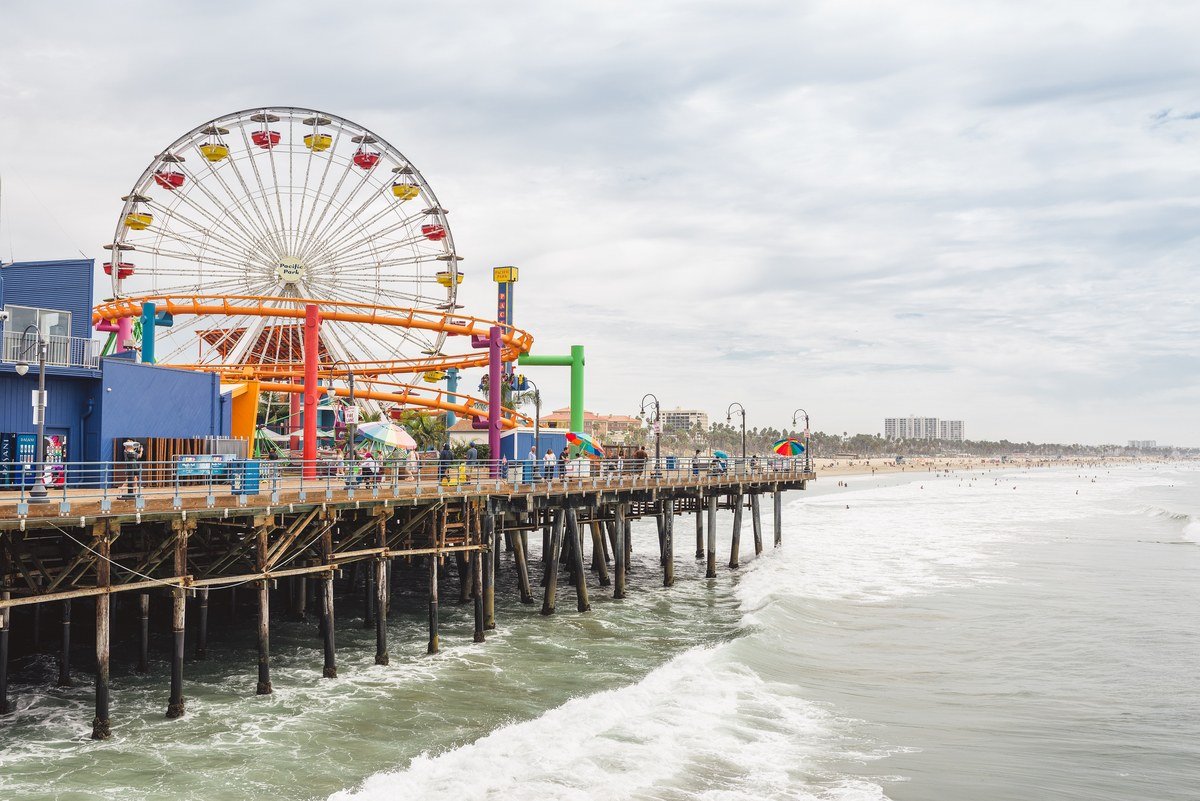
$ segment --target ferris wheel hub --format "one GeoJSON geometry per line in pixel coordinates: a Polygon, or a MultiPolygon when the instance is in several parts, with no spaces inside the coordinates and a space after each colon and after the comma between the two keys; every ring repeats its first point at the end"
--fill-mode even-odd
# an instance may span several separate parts
{"type": "Polygon", "coordinates": [[[301,283],[305,277],[308,271],[307,266],[299,259],[292,257],[283,257],[279,259],[275,268],[275,276],[282,284],[294,286],[301,283]]]}

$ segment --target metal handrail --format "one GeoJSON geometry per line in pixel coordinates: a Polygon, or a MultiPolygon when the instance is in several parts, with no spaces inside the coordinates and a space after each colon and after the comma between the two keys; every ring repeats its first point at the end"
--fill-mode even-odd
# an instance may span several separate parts
{"type": "MultiPolygon", "coordinates": [[[[52,335],[47,337],[46,360],[47,366],[64,367],[77,367],[95,369],[99,366],[98,342],[88,338],[52,335]]],[[[0,361],[7,363],[16,363],[26,360],[25,347],[29,340],[23,337],[22,332],[5,330],[0,341],[0,361]]]]}
{"type": "Polygon", "coordinates": [[[772,480],[798,480],[812,474],[805,458],[777,456],[721,459],[713,457],[614,458],[597,460],[581,458],[549,463],[541,460],[477,460],[410,457],[387,459],[319,459],[314,461],[271,459],[247,460],[212,455],[163,461],[122,461],[47,463],[19,462],[11,466],[9,475],[16,485],[0,489],[0,517],[6,505],[15,503],[18,518],[29,515],[29,493],[39,468],[60,516],[144,510],[149,502],[169,500],[171,508],[183,509],[185,498],[200,498],[206,507],[260,505],[324,500],[455,494],[478,492],[701,485],[706,486],[739,479],[772,480]]]}

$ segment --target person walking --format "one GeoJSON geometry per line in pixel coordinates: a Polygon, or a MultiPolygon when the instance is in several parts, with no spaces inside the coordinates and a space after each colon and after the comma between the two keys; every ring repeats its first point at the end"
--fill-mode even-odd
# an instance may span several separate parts
{"type": "Polygon", "coordinates": [[[526,459],[530,466],[529,471],[530,481],[535,482],[539,479],[540,473],[539,457],[536,451],[536,446],[532,444],[526,457],[526,459]]]}
{"type": "Polygon", "coordinates": [[[472,441],[467,451],[467,462],[468,476],[473,479],[475,475],[479,460],[478,459],[478,451],[476,445],[472,441]]]}
{"type": "Polygon", "coordinates": [[[697,448],[695,451],[692,462],[692,473],[693,477],[699,478],[701,466],[701,450],[697,448]]]}
{"type": "Polygon", "coordinates": [[[565,444],[558,456],[557,466],[560,476],[565,477],[566,475],[566,470],[569,463],[569,455],[568,448],[565,444]]]}
{"type": "Polygon", "coordinates": [[[454,456],[447,441],[443,446],[439,454],[438,469],[438,478],[439,482],[443,480],[454,456]]]}
{"type": "Polygon", "coordinates": [[[648,458],[648,454],[644,447],[639,445],[638,449],[634,454],[634,473],[640,473],[644,472],[646,464],[648,458]]]}
{"type": "Polygon", "coordinates": [[[548,447],[543,458],[544,474],[547,481],[552,481],[555,475],[555,468],[556,458],[552,449],[548,447]]]}

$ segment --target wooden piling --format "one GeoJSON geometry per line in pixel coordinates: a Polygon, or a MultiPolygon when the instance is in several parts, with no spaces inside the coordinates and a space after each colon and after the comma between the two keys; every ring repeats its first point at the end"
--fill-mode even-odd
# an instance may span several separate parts
{"type": "Polygon", "coordinates": [[[707,499],[707,511],[708,515],[707,526],[707,550],[706,578],[713,578],[717,577],[716,568],[716,516],[718,499],[716,495],[710,495],[707,499]]]}
{"type": "Polygon", "coordinates": [[[732,569],[738,568],[740,563],[740,539],[743,511],[743,497],[740,493],[733,496],[733,523],[732,530],[730,559],[728,567],[732,569]]]}
{"type": "MultiPolygon", "coordinates": [[[[96,617],[95,642],[96,666],[95,695],[95,712],[91,737],[95,740],[108,739],[111,735],[109,700],[110,640],[110,594],[104,593],[96,597],[95,611],[96,617]]],[[[111,576],[109,558],[112,534],[112,524],[99,523],[94,526],[97,561],[97,586],[106,588],[111,585],[111,576]]]]}
{"type": "Polygon", "coordinates": [[[58,687],[68,688],[74,686],[70,674],[71,615],[72,609],[72,600],[68,598],[61,602],[61,630],[60,651],[58,661],[59,670],[57,683],[58,687]]]}
{"type": "Polygon", "coordinates": [[[546,564],[543,583],[545,588],[541,615],[552,615],[555,610],[555,599],[564,522],[562,509],[555,509],[553,513],[553,523],[546,556],[546,564]]]}
{"type": "Polygon", "coordinates": [[[655,519],[660,555],[660,566],[665,566],[666,562],[665,525],[665,501],[658,503],[658,509],[654,515],[655,519]]]}
{"type": "Polygon", "coordinates": [[[604,587],[611,586],[611,581],[608,570],[602,526],[602,520],[593,520],[590,525],[593,551],[593,562],[598,572],[599,586],[604,587]]]}
{"type": "Polygon", "coordinates": [[[495,571],[498,560],[498,540],[495,516],[489,509],[484,509],[481,531],[483,543],[487,549],[481,554],[482,576],[483,628],[487,630],[492,630],[496,628],[495,617],[495,571]]]}
{"type": "Polygon", "coordinates": [[[139,593],[140,622],[140,640],[139,657],[136,672],[144,674],[149,672],[148,660],[149,640],[149,606],[150,598],[149,593],[139,593]]]}
{"type": "MultiPolygon", "coordinates": [[[[388,560],[381,556],[376,558],[373,564],[368,563],[368,571],[373,571],[375,575],[374,587],[375,621],[376,645],[375,664],[380,665],[389,665],[389,660],[387,637],[387,618],[390,589],[388,577],[388,560]]],[[[387,548],[386,519],[381,519],[378,525],[376,545],[380,548],[387,548]]]]}
{"type": "Polygon", "coordinates": [[[293,620],[303,622],[306,618],[307,611],[306,606],[308,595],[307,578],[302,575],[290,577],[293,583],[293,620]]]}
{"type": "Polygon", "coordinates": [[[205,587],[197,590],[197,638],[195,656],[196,660],[204,660],[207,656],[207,637],[209,605],[209,588],[205,587]]]}
{"type": "MultiPolygon", "coordinates": [[[[256,689],[256,695],[272,694],[273,690],[270,676],[269,635],[270,588],[268,578],[258,581],[258,677],[256,689]]],[[[258,570],[266,572],[269,568],[269,545],[268,541],[269,527],[265,525],[257,525],[256,560],[258,570]]]]}
{"type": "Polygon", "coordinates": [[[327,678],[337,678],[335,642],[334,579],[332,548],[332,525],[327,522],[323,526],[321,540],[321,559],[329,568],[322,578],[322,631],[324,658],[322,677],[327,678]]]}
{"type": "Polygon", "coordinates": [[[473,581],[472,574],[472,564],[466,552],[458,551],[455,556],[459,579],[459,604],[464,604],[471,599],[473,581]]]}
{"type": "Polygon", "coordinates": [[[428,571],[429,577],[428,622],[429,634],[427,654],[436,654],[439,650],[438,617],[438,566],[439,558],[437,554],[429,554],[428,559],[428,571]]]}
{"type": "Polygon", "coordinates": [[[527,537],[525,532],[513,532],[514,558],[517,574],[520,602],[524,604],[532,604],[534,601],[531,590],[528,568],[527,537]]]}
{"type": "MultiPolygon", "coordinates": [[[[12,607],[0,609],[0,714],[8,714],[11,710],[8,693],[9,632],[12,607]]],[[[6,589],[0,589],[0,600],[9,600],[12,594],[6,589]]],[[[6,587],[5,580],[6,572],[0,574],[0,588],[6,587]]]]}
{"type": "Polygon", "coordinates": [[[695,559],[704,559],[705,555],[704,536],[704,522],[703,518],[704,512],[702,500],[702,496],[697,496],[696,503],[695,522],[696,542],[695,559]]]}
{"type": "Polygon", "coordinates": [[[472,551],[472,575],[474,610],[474,630],[473,641],[478,644],[485,641],[484,631],[485,627],[484,612],[483,573],[484,573],[483,554],[480,550],[472,551]]]}
{"type": "Polygon", "coordinates": [[[774,543],[774,547],[779,547],[782,542],[782,512],[781,503],[782,495],[780,490],[776,488],[773,494],[773,505],[774,543]]]}
{"type": "Polygon", "coordinates": [[[751,494],[750,498],[751,506],[751,518],[754,541],[755,553],[756,556],[760,555],[763,549],[762,536],[762,529],[760,515],[760,494],[756,492],[751,494]]]}
{"type": "MultiPolygon", "coordinates": [[[[166,717],[172,719],[181,717],[185,711],[185,702],[183,694],[182,675],[185,640],[185,590],[181,585],[172,589],[172,620],[173,642],[171,665],[171,685],[166,717]]],[[[174,576],[181,577],[187,574],[187,548],[189,536],[194,524],[188,524],[181,521],[172,525],[175,536],[174,561],[174,576]]]]}
{"type": "Polygon", "coordinates": [[[674,549],[673,540],[674,500],[667,500],[662,502],[663,511],[661,516],[663,523],[663,587],[669,587],[674,585],[674,549]]]}
{"type": "Polygon", "coordinates": [[[627,535],[627,530],[626,506],[624,502],[619,502],[615,505],[613,530],[614,578],[615,576],[613,599],[622,599],[626,597],[626,554],[625,539],[627,535]]]}
{"type": "Polygon", "coordinates": [[[582,537],[578,521],[577,512],[574,507],[567,507],[566,512],[566,524],[568,536],[572,544],[572,558],[574,566],[575,582],[577,601],[577,610],[582,613],[591,609],[586,586],[586,571],[584,567],[582,541],[582,537]]]}

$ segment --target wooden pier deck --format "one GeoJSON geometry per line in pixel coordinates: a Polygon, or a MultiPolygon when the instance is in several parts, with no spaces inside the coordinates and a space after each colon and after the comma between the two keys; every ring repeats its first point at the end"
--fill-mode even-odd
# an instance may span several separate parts
{"type": "Polygon", "coordinates": [[[335,578],[350,583],[373,600],[365,606],[376,631],[376,663],[388,664],[387,614],[394,561],[423,564],[421,585],[428,588],[430,654],[439,649],[439,574],[448,558],[458,567],[458,598],[474,602],[474,639],[480,643],[495,624],[495,581],[499,548],[512,552],[521,602],[534,603],[527,533],[542,532],[541,614],[555,613],[560,564],[570,574],[579,612],[588,610],[589,573],[616,598],[624,598],[631,542],[629,522],[643,517],[656,519],[663,586],[673,584],[677,545],[675,519],[686,514],[695,516],[695,557],[706,559],[706,576],[717,576],[717,508],[733,510],[728,567],[737,568],[743,510],[749,509],[756,552],[762,551],[760,496],[772,498],[773,544],[780,545],[782,492],[804,488],[816,475],[793,468],[721,474],[675,472],[576,477],[529,483],[480,478],[456,486],[398,481],[350,487],[288,479],[275,481],[256,495],[233,494],[224,487],[182,492],[177,489],[149,490],[136,501],[90,491],[55,492],[50,503],[37,505],[0,497],[0,715],[9,710],[7,671],[13,615],[38,613],[45,604],[55,604],[63,622],[58,682],[68,684],[72,604],[87,601],[95,617],[96,703],[93,738],[109,737],[109,669],[113,595],[136,592],[145,655],[150,594],[169,596],[174,647],[167,716],[184,715],[183,675],[185,624],[190,599],[197,656],[205,654],[209,590],[246,584],[257,592],[258,693],[271,693],[269,634],[272,604],[284,603],[292,615],[304,615],[312,605],[321,626],[324,653],[323,676],[336,676],[335,578]],[[590,568],[583,560],[590,544],[590,568]]]}

